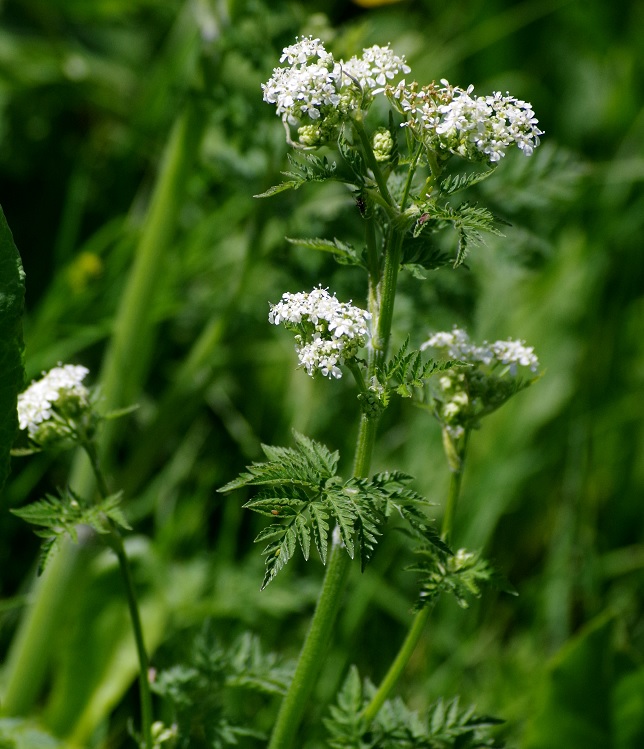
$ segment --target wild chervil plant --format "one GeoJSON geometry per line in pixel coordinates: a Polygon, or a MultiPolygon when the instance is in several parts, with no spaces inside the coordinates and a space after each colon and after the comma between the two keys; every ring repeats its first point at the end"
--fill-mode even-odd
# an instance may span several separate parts
{"type": "Polygon", "coordinates": [[[338,379],[348,370],[355,379],[360,423],[351,478],[337,476],[338,454],[310,438],[295,433],[295,447],[264,446],[266,461],[249,466],[247,472],[221,489],[225,492],[249,485],[259,489],[246,506],[272,520],[255,541],[264,544],[267,586],[299,549],[307,560],[314,545],[327,569],[315,611],[288,690],[282,702],[269,743],[270,749],[284,749],[303,742],[297,733],[331,633],[352,559],[358,558],[363,569],[369,563],[388,524],[395,519],[406,527],[418,560],[412,567],[419,575],[418,611],[408,635],[378,689],[352,670],[326,721],[331,747],[454,747],[497,746],[491,730],[498,721],[477,716],[473,710],[439,700],[423,720],[397,700],[388,699],[420,636],[433,603],[441,592],[453,593],[462,606],[486,583],[500,581],[500,576],[476,553],[461,549],[454,553],[449,545],[469,436],[484,416],[535,380],[539,363],[532,349],[515,340],[473,344],[463,330],[435,333],[416,351],[409,346],[416,330],[393,356],[389,350],[398,274],[403,265],[422,278],[424,271],[450,264],[457,269],[485,232],[499,233],[498,221],[486,208],[454,197],[492,174],[508,149],[515,146],[530,156],[542,135],[530,104],[499,92],[484,97],[442,81],[424,86],[399,78],[412,72],[404,59],[388,47],[374,46],[347,61],[335,59],[319,40],[308,36],[285,48],[278,67],[263,87],[264,101],[275,105],[294,153],[286,180],[257,197],[265,197],[312,182],[335,180],[348,186],[364,224],[363,247],[319,238],[290,239],[303,246],[331,252],[341,264],[358,266],[365,271],[366,309],[339,300],[326,288],[286,294],[270,308],[269,321],[294,333],[299,366],[309,375],[338,379]],[[441,532],[436,531],[428,517],[426,500],[411,488],[412,477],[397,471],[369,475],[379,419],[394,395],[411,398],[429,410],[440,423],[452,479],[441,532]],[[457,236],[452,259],[436,250],[435,233],[451,227],[457,236]],[[426,350],[448,353],[447,360],[425,359],[426,350]],[[385,117],[376,99],[390,104],[385,117]]]}
{"type": "Polygon", "coordinates": [[[318,38],[304,37],[287,47],[263,90],[264,100],[275,106],[293,150],[286,180],[257,197],[266,197],[313,182],[338,181],[351,193],[365,232],[362,246],[321,238],[289,239],[302,246],[332,253],[341,264],[361,268],[365,275],[364,305],[339,299],[324,285],[283,296],[270,305],[269,322],[293,333],[298,363],[308,376],[338,380],[349,372],[355,382],[358,434],[351,477],[338,475],[339,452],[296,432],[293,447],[264,446],[265,461],[256,463],[220,489],[221,493],[252,486],[254,493],[245,506],[271,520],[256,538],[265,556],[265,588],[299,550],[307,560],[315,549],[326,569],[315,612],[293,672],[262,653],[257,640],[242,637],[228,651],[204,634],[186,663],[159,673],[152,688],[172,705],[174,722],[168,726],[154,721],[148,663],[135,590],[121,531],[130,528],[100,469],[95,437],[101,421],[94,394],[82,383],[88,372],[81,366],[59,365],[19,397],[19,423],[32,450],[80,446],[90,459],[100,495],[94,500],[66,490],[16,512],[42,529],[44,564],[65,535],[76,539],[79,525],[89,526],[117,554],[139,656],[141,708],[140,746],[218,747],[267,738],[253,725],[235,725],[226,713],[226,690],[243,687],[283,697],[267,746],[272,749],[306,745],[307,737],[298,733],[329,640],[353,559],[365,570],[389,527],[403,528],[409,539],[409,567],[418,577],[415,619],[382,681],[376,686],[352,668],[324,721],[330,746],[339,749],[502,746],[493,730],[500,721],[460,705],[458,698],[436,700],[424,717],[390,696],[418,641],[438,595],[450,592],[462,607],[489,582],[513,590],[478,552],[452,548],[452,530],[470,436],[485,416],[538,378],[538,360],[532,349],[518,340],[473,343],[463,329],[432,333],[417,349],[411,345],[428,331],[409,330],[404,344],[395,353],[389,351],[399,270],[405,268],[418,278],[439,267],[458,268],[485,232],[499,233],[500,220],[484,207],[460,198],[470,187],[492,175],[510,147],[530,156],[542,135],[530,104],[506,94],[480,96],[442,80],[425,86],[406,80],[412,70],[389,46],[374,46],[347,61],[335,59],[318,38]],[[413,488],[413,477],[394,469],[372,475],[370,470],[380,418],[395,397],[409,398],[439,422],[451,479],[441,530],[435,528],[428,514],[429,502],[413,488]],[[453,231],[453,255],[441,251],[435,237],[453,231]]]}

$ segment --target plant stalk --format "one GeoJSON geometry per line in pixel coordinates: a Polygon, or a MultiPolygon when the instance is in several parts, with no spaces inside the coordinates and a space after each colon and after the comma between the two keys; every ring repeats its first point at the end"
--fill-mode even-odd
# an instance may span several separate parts
{"type": "MultiPolygon", "coordinates": [[[[292,745],[301,722],[306,704],[311,693],[332,633],[333,626],[340,606],[351,562],[346,550],[339,541],[334,541],[315,611],[299,656],[293,679],[283,700],[272,733],[268,749],[289,749],[292,745]]],[[[368,475],[377,424],[377,420],[362,416],[354,465],[355,476],[364,476],[368,475]]]]}
{"type": "MultiPolygon", "coordinates": [[[[368,724],[374,719],[395,685],[410,660],[421,637],[432,610],[432,605],[426,605],[415,615],[407,635],[374,696],[361,714],[368,724]]],[[[455,510],[461,487],[462,477],[462,469],[451,473],[445,513],[443,517],[441,536],[447,544],[452,533],[452,527],[455,510]]]]}
{"type": "MultiPolygon", "coordinates": [[[[145,643],[137,597],[131,568],[120,531],[114,523],[109,521],[109,537],[108,544],[117,557],[124,586],[135,642],[139,663],[139,683],[141,714],[142,732],[144,743],[144,749],[152,749],[152,700],[149,682],[149,660],[145,643]]],[[[101,497],[105,499],[110,493],[104,476],[101,470],[95,445],[91,440],[84,440],[83,446],[92,467],[101,497]]]]}

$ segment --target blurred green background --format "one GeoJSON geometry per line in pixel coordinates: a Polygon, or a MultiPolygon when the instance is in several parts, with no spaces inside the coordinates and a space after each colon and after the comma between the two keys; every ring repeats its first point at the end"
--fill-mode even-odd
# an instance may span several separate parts
{"type": "MultiPolygon", "coordinates": [[[[532,102],[545,135],[533,158],[510,153],[477,197],[512,225],[471,254],[468,269],[437,271],[424,282],[402,275],[394,328],[399,342],[410,332],[415,343],[458,322],[479,338],[522,338],[535,348],[547,373],[541,381],[488,419],[473,437],[454,542],[486,551],[520,591],[519,599],[490,593],[465,613],[447,600],[436,611],[399,691],[419,710],[440,695],[455,696],[508,720],[507,738],[525,749],[644,747],[644,256],[642,3],[565,0],[411,0],[369,8],[369,3],[194,0],[4,0],[0,5],[0,200],[27,270],[26,363],[28,379],[60,361],[82,363],[98,373],[149,212],[172,131],[183,116],[198,121],[186,170],[175,190],[136,349],[124,373],[124,399],[141,407],[116,429],[107,459],[114,485],[124,487],[137,536],[131,539],[149,609],[156,664],[172,663],[182,637],[210,617],[224,642],[245,628],[260,634],[267,648],[296,655],[322,572],[319,562],[295,563],[260,595],[261,560],[251,541],[261,524],[240,509],[244,498],[218,496],[215,490],[260,454],[260,443],[287,444],[293,427],[340,450],[345,471],[350,467],[357,409],[348,379],[321,383],[296,370],[291,338],[267,323],[268,302],[320,283],[359,303],[365,296],[361,274],[284,242],[284,236],[355,237],[361,230],[350,199],[338,186],[313,186],[262,201],[251,197],[279,181],[287,150],[280,121],[259,90],[296,34],[320,35],[340,58],[386,41],[405,56],[420,83],[442,78],[483,93],[499,89],[532,102]]],[[[137,697],[114,655],[128,623],[117,627],[119,590],[105,559],[91,557],[56,635],[47,683],[33,709],[48,729],[81,745],[127,745],[126,723],[137,697]],[[110,698],[95,697],[107,683],[110,698]]],[[[316,689],[320,712],[351,662],[376,681],[382,676],[409,623],[414,579],[403,571],[404,539],[388,538],[358,588],[358,572],[340,619],[337,639],[316,689]]],[[[9,652],[35,570],[38,540],[9,510],[67,482],[71,456],[15,459],[0,509],[0,652],[9,652]]],[[[382,425],[375,466],[411,472],[440,515],[448,479],[437,424],[407,402],[392,407],[382,425]]]]}

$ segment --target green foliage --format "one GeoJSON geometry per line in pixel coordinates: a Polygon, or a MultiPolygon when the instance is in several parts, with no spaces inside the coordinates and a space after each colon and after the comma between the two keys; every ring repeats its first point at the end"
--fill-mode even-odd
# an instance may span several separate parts
{"type": "Polygon", "coordinates": [[[352,182],[358,187],[362,187],[365,183],[365,169],[364,160],[359,151],[355,148],[353,144],[348,141],[344,133],[342,131],[338,138],[337,144],[339,152],[349,168],[352,178],[352,182]]]}
{"type": "Polygon", "coordinates": [[[0,718],[0,749],[61,749],[62,743],[29,720],[14,718],[0,718]]]}
{"type": "Polygon", "coordinates": [[[318,238],[291,238],[287,237],[286,240],[292,244],[319,251],[331,253],[336,261],[343,265],[352,265],[366,268],[364,257],[364,248],[359,250],[350,244],[344,242],[336,238],[329,240],[318,238]]]}
{"type": "Polygon", "coordinates": [[[238,744],[241,736],[265,741],[266,735],[257,728],[250,714],[245,716],[245,726],[236,722],[240,716],[231,715],[229,690],[260,694],[266,697],[283,695],[292,676],[292,665],[280,663],[275,655],[262,652],[258,638],[248,633],[241,635],[229,646],[225,646],[214,636],[212,627],[206,625],[195,641],[185,662],[160,672],[153,683],[153,689],[170,704],[178,731],[178,748],[188,747],[216,749],[238,744]]]}
{"type": "Polygon", "coordinates": [[[465,202],[456,207],[448,205],[439,205],[434,201],[420,205],[421,216],[416,223],[413,233],[415,237],[428,228],[439,229],[446,225],[451,225],[456,231],[458,236],[457,253],[452,266],[456,268],[463,264],[471,246],[478,245],[484,243],[483,232],[499,236],[503,236],[502,232],[497,228],[497,223],[505,223],[488,209],[482,206],[465,202]]]}
{"type": "Polygon", "coordinates": [[[418,573],[420,577],[420,594],[416,606],[417,610],[431,604],[443,593],[452,594],[461,608],[468,608],[470,597],[480,597],[482,585],[491,585],[512,594],[517,595],[516,590],[507,582],[503,576],[478,554],[461,549],[454,554],[447,555],[434,547],[420,546],[415,549],[415,553],[419,555],[421,561],[407,568],[411,571],[418,573]]]}
{"type": "Polygon", "coordinates": [[[325,446],[294,431],[295,449],[263,445],[268,462],[254,463],[236,479],[221,487],[219,492],[227,492],[246,486],[262,486],[259,493],[243,506],[276,521],[261,531],[255,539],[256,543],[269,542],[263,551],[267,563],[262,589],[266,587],[293,556],[299,546],[305,559],[309,558],[312,539],[324,564],[326,563],[331,532],[330,522],[336,523],[342,544],[351,558],[358,554],[363,571],[372,557],[385,521],[395,508],[430,544],[447,549],[430,527],[427,518],[416,510],[418,505],[427,505],[426,500],[405,485],[413,478],[401,472],[376,474],[371,480],[354,477],[344,482],[335,474],[339,453],[330,451],[325,446]]]}
{"type": "Polygon", "coordinates": [[[24,301],[24,275],[20,258],[1,207],[0,208],[0,403],[0,492],[2,491],[9,469],[9,455],[18,426],[17,411],[17,397],[23,386],[24,374],[22,360],[23,343],[22,338],[22,317],[24,301]]]}
{"type": "Polygon", "coordinates": [[[121,509],[122,492],[114,494],[90,504],[75,494],[71,489],[67,488],[56,495],[47,494],[45,498],[20,509],[11,509],[12,513],[33,525],[42,527],[34,532],[45,541],[42,544],[39,568],[40,573],[45,569],[64,538],[71,537],[74,542],[78,542],[78,526],[84,525],[90,527],[98,533],[104,535],[110,533],[111,523],[124,528],[131,529],[121,509]]]}
{"type": "Polygon", "coordinates": [[[376,374],[379,384],[389,392],[394,393],[406,398],[412,398],[415,390],[421,390],[426,384],[428,379],[436,373],[450,369],[459,363],[450,360],[441,362],[432,360],[423,362],[421,352],[417,350],[409,351],[410,338],[408,336],[400,348],[387,363],[377,370],[376,374]]]}
{"type": "Polygon", "coordinates": [[[445,196],[450,195],[479,183],[486,179],[493,174],[497,167],[493,167],[482,172],[474,172],[449,175],[440,181],[439,186],[441,194],[445,196]]]}
{"type": "Polygon", "coordinates": [[[426,716],[422,719],[416,712],[409,709],[401,699],[386,701],[370,725],[364,718],[363,712],[375,690],[367,680],[362,686],[358,671],[354,666],[350,671],[338,695],[337,704],[330,707],[330,717],[324,721],[329,735],[329,746],[335,749],[472,749],[486,747],[500,747],[504,745],[494,737],[494,729],[504,722],[495,718],[477,715],[473,707],[461,709],[458,697],[446,703],[442,698],[430,707],[426,716]]]}
{"type": "Polygon", "coordinates": [[[262,193],[253,196],[257,198],[269,197],[289,189],[297,190],[303,185],[310,182],[321,182],[342,178],[336,173],[337,167],[336,162],[330,162],[326,156],[320,157],[313,154],[304,154],[302,159],[297,159],[288,153],[287,158],[293,170],[282,172],[283,175],[292,179],[271,187],[262,193]]]}

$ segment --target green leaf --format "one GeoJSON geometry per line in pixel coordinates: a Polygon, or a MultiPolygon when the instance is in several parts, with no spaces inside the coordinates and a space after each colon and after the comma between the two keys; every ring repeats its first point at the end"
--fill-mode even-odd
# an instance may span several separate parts
{"type": "Polygon", "coordinates": [[[477,554],[461,549],[455,554],[445,554],[434,546],[430,547],[422,546],[414,550],[421,557],[418,563],[409,567],[408,570],[419,573],[421,589],[419,599],[416,605],[417,610],[435,601],[440,594],[448,593],[454,596],[459,606],[466,609],[469,605],[469,598],[481,596],[481,587],[486,584],[494,584],[499,575],[489,563],[477,554]]]}
{"type": "Polygon", "coordinates": [[[275,485],[280,486],[297,484],[314,489],[335,474],[339,453],[330,451],[323,445],[294,432],[296,449],[262,445],[262,449],[269,460],[263,463],[255,463],[247,467],[247,471],[218,490],[223,493],[246,486],[260,486],[275,485]]]}
{"type": "Polygon", "coordinates": [[[354,147],[346,138],[342,132],[337,140],[338,149],[343,159],[349,167],[356,184],[359,187],[363,185],[365,181],[364,176],[366,172],[363,158],[359,150],[354,147]]]}
{"type": "Polygon", "coordinates": [[[312,502],[310,508],[310,514],[313,537],[315,544],[321,559],[322,563],[326,565],[328,548],[329,522],[328,524],[329,514],[324,505],[318,502],[312,502]]]}
{"type": "Polygon", "coordinates": [[[45,539],[42,545],[39,572],[42,572],[58,549],[58,545],[65,536],[69,536],[74,542],[78,541],[77,526],[85,525],[90,527],[100,534],[105,534],[109,532],[108,520],[126,529],[131,529],[121,509],[122,493],[111,495],[90,505],[68,488],[57,495],[47,495],[44,499],[36,501],[25,507],[11,510],[12,513],[29,523],[43,527],[35,531],[36,535],[45,539]]]}
{"type": "Polygon", "coordinates": [[[33,719],[15,718],[0,718],[0,749],[61,749],[62,745],[60,741],[44,731],[41,727],[37,727],[33,719]]]}
{"type": "Polygon", "coordinates": [[[260,198],[271,197],[271,196],[290,189],[296,189],[305,183],[303,180],[290,180],[271,187],[259,194],[254,195],[255,198],[260,198]]]}
{"type": "Polygon", "coordinates": [[[493,167],[485,171],[451,175],[440,181],[439,186],[441,194],[445,195],[449,195],[481,182],[493,174],[497,167],[493,167]]]}
{"type": "Polygon", "coordinates": [[[366,267],[363,258],[363,250],[359,251],[351,245],[340,241],[335,237],[333,241],[319,238],[292,238],[286,237],[287,241],[293,244],[319,251],[327,252],[331,253],[338,262],[345,265],[355,265],[361,267],[366,267]]]}
{"type": "Polygon", "coordinates": [[[324,720],[329,736],[328,744],[333,749],[413,749],[481,749],[485,747],[503,747],[502,743],[495,738],[494,729],[504,722],[498,718],[482,715],[477,715],[473,707],[461,708],[458,696],[449,702],[440,699],[429,708],[426,715],[422,716],[412,710],[399,698],[385,701],[375,718],[368,726],[362,717],[369,698],[375,690],[368,681],[361,685],[358,670],[353,666],[338,695],[336,704],[329,708],[329,717],[324,720]]]}
{"type": "Polygon", "coordinates": [[[0,493],[4,485],[9,471],[10,453],[18,427],[17,410],[17,397],[24,385],[22,321],[25,288],[22,264],[10,230],[0,206],[0,444],[0,493]]]}

